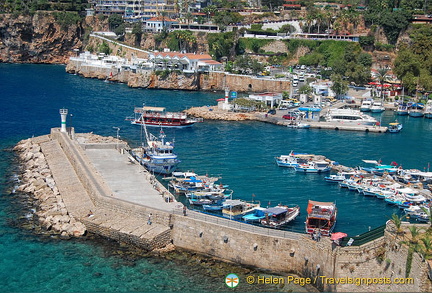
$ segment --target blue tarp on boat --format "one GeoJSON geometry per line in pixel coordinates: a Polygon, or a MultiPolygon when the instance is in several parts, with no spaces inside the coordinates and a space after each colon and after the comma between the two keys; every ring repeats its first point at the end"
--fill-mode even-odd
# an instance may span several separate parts
{"type": "Polygon", "coordinates": [[[287,209],[282,208],[278,207],[271,207],[273,208],[268,208],[263,212],[276,216],[287,212],[287,209]]]}
{"type": "Polygon", "coordinates": [[[190,177],[190,179],[188,179],[184,180],[184,182],[199,183],[203,181],[195,178],[197,177],[190,177]]]}

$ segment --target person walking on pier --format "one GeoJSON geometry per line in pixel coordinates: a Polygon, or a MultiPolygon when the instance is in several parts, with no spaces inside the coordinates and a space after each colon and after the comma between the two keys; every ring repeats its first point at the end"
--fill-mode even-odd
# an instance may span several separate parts
{"type": "Polygon", "coordinates": [[[187,214],[187,209],[185,205],[183,207],[183,215],[186,216],[187,214]]]}
{"type": "Polygon", "coordinates": [[[150,225],[152,224],[151,218],[152,214],[150,213],[148,217],[148,221],[147,224],[150,225]]]}

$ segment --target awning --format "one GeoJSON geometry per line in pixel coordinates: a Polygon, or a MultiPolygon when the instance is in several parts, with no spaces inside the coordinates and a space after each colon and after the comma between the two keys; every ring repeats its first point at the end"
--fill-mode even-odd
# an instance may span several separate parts
{"type": "Polygon", "coordinates": [[[342,238],[347,236],[347,234],[342,232],[335,232],[337,233],[332,233],[330,239],[334,241],[342,238]]]}

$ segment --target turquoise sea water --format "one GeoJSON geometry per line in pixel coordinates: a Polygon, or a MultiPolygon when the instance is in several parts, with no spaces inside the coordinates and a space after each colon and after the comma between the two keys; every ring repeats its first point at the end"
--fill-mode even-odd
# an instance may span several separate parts
{"type": "MultiPolygon", "coordinates": [[[[151,106],[163,106],[172,111],[182,110],[192,106],[213,105],[224,93],[210,93],[133,89],[121,84],[113,84],[66,74],[63,66],[0,64],[1,109],[0,122],[0,147],[2,151],[0,158],[1,181],[0,216],[0,245],[2,253],[0,260],[0,291],[16,292],[139,291],[191,291],[191,287],[199,291],[205,291],[218,284],[212,278],[190,276],[188,267],[164,260],[149,258],[128,262],[117,256],[108,255],[102,245],[89,241],[61,241],[32,235],[18,228],[19,218],[24,216],[27,211],[17,208],[16,195],[10,194],[10,175],[14,173],[13,155],[9,149],[21,139],[49,133],[51,127],[60,127],[59,108],[66,107],[73,116],[68,121],[79,132],[93,132],[102,135],[116,136],[115,127],[121,127],[120,136],[133,144],[140,142],[140,129],[123,120],[132,113],[133,107],[145,104],[151,106]]],[[[251,200],[252,194],[265,205],[282,202],[300,204],[302,214],[287,228],[302,232],[308,199],[323,201],[336,201],[339,211],[336,230],[355,235],[382,224],[399,209],[390,207],[378,199],[361,196],[324,181],[324,175],[298,174],[289,169],[281,168],[275,164],[273,157],[288,153],[292,150],[320,154],[347,166],[358,166],[362,159],[381,159],[385,164],[395,161],[405,168],[425,169],[432,160],[431,138],[432,120],[397,117],[405,126],[400,134],[381,134],[325,130],[298,130],[257,122],[240,122],[206,121],[189,129],[166,130],[167,138],[175,138],[177,152],[181,161],[179,168],[222,177],[222,182],[234,190],[234,197],[251,200]]],[[[382,117],[383,125],[396,119],[392,112],[385,112],[382,117]]]]}

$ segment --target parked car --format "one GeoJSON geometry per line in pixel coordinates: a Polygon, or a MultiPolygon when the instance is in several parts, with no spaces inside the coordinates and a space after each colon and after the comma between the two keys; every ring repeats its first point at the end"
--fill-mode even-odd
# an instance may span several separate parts
{"type": "Polygon", "coordinates": [[[297,115],[291,114],[286,114],[282,116],[283,119],[292,120],[293,120],[297,119],[297,115]]]}
{"type": "Polygon", "coordinates": [[[275,109],[271,109],[266,113],[273,115],[277,114],[276,113],[276,110],[275,109]]]}

